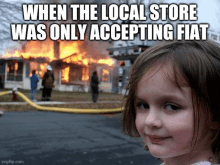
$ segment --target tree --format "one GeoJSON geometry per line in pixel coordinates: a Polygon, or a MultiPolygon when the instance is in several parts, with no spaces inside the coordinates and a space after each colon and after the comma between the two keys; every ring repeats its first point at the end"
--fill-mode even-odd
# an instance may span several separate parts
{"type": "Polygon", "coordinates": [[[13,23],[22,23],[24,22],[22,16],[22,3],[20,2],[7,2],[3,0],[0,0],[0,53],[3,53],[3,49],[12,47],[20,43],[18,42],[13,42],[11,39],[10,24],[13,23]]]}
{"type": "Polygon", "coordinates": [[[13,23],[19,23],[23,22],[22,15],[22,10],[21,5],[23,4],[18,2],[14,3],[6,2],[4,0],[0,0],[0,42],[1,42],[7,39],[10,39],[10,30],[7,29],[10,29],[10,24],[13,23]]]}

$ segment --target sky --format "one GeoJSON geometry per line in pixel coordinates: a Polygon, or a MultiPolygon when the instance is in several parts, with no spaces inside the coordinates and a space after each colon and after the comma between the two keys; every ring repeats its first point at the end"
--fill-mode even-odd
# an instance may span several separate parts
{"type": "Polygon", "coordinates": [[[197,12],[198,22],[209,23],[210,25],[210,30],[211,30],[215,31],[220,32],[220,0],[165,0],[169,3],[197,3],[198,7],[197,8],[197,12]]]}
{"type": "MultiPolygon", "coordinates": [[[[198,7],[197,10],[198,22],[207,23],[211,24],[209,30],[215,31],[220,33],[220,0],[164,0],[164,3],[197,3],[198,7]]],[[[23,3],[34,3],[39,2],[36,0],[0,0],[0,6],[1,8],[1,3],[2,1],[7,2],[17,3],[15,2],[23,3]]],[[[9,45],[13,45],[14,42],[10,42],[5,43],[0,43],[0,54],[2,54],[6,46],[7,48],[9,45]]],[[[5,28],[1,26],[1,22],[0,25],[0,31],[2,27],[3,29],[5,28]]],[[[149,2],[151,0],[145,0],[145,2],[149,2]]],[[[16,11],[12,12],[16,15],[17,15],[16,11]]],[[[163,0],[154,0],[157,2],[163,0]]],[[[10,28],[5,29],[10,31],[10,28]]],[[[88,2],[91,2],[91,0],[88,0],[88,2]]],[[[62,0],[65,1],[70,1],[68,0],[62,0]]],[[[47,0],[46,0],[43,2],[47,2],[47,0]]],[[[118,0],[113,0],[116,1],[120,1],[118,0]]],[[[42,2],[44,1],[42,0],[40,1],[42,2]]],[[[84,0],[85,3],[86,0],[84,0]]],[[[1,33],[2,37],[3,35],[1,33]]],[[[10,25],[8,26],[10,27],[10,25]]],[[[108,1],[109,3],[109,0],[108,1]]],[[[0,37],[1,39],[1,36],[0,37]]]]}

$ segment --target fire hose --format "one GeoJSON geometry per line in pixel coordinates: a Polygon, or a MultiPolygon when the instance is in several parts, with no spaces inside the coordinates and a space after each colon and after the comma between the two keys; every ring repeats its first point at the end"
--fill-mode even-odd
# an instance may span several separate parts
{"type": "MultiPolygon", "coordinates": [[[[92,114],[90,113],[94,114],[107,113],[117,113],[123,111],[123,108],[101,109],[85,109],[63,108],[53,107],[49,107],[38,105],[30,100],[29,98],[22,93],[18,91],[16,91],[16,94],[19,96],[30,105],[35,108],[39,110],[48,111],[62,112],[71,113],[79,113],[92,114]]],[[[13,92],[11,91],[3,91],[5,92],[1,92],[0,95],[1,96],[5,95],[10,94],[13,92]]]]}

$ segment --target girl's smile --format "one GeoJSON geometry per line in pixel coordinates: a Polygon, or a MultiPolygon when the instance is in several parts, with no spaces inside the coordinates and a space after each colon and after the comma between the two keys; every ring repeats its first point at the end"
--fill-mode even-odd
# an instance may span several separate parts
{"type": "Polygon", "coordinates": [[[154,135],[147,135],[151,143],[152,143],[156,144],[164,141],[168,139],[169,138],[171,137],[165,137],[154,135]]]}

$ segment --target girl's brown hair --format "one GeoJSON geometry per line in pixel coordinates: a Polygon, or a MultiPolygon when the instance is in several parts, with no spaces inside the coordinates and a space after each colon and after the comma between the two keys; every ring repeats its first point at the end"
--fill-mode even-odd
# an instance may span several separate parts
{"type": "Polygon", "coordinates": [[[217,96],[220,95],[220,47],[217,43],[210,41],[161,41],[150,47],[137,58],[131,70],[131,74],[128,87],[128,93],[125,104],[125,109],[123,113],[123,120],[122,129],[123,133],[133,137],[138,137],[140,136],[135,125],[136,112],[135,109],[135,94],[138,83],[145,74],[147,72],[156,66],[162,66],[164,63],[171,62],[174,72],[174,78],[175,82],[179,87],[179,78],[182,76],[191,88],[194,108],[194,126],[193,141],[191,147],[193,148],[196,144],[198,136],[198,130],[203,129],[203,134],[202,139],[210,129],[210,123],[216,122],[217,128],[214,132],[213,140],[211,145],[212,151],[216,159],[220,160],[220,98],[217,96]],[[199,118],[204,115],[207,121],[206,125],[201,126],[199,118]]]}

